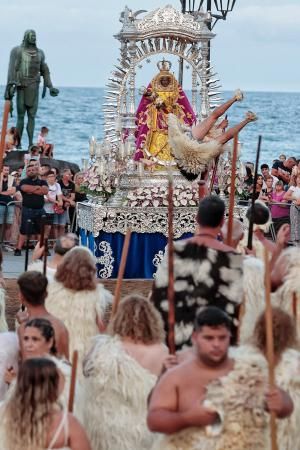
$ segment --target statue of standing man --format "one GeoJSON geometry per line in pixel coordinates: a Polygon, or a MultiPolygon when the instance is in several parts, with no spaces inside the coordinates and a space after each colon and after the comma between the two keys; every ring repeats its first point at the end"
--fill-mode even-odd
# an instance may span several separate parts
{"type": "Polygon", "coordinates": [[[25,114],[27,113],[28,120],[27,125],[27,130],[30,147],[33,143],[33,137],[35,125],[35,117],[38,109],[39,89],[40,78],[42,75],[44,82],[44,86],[42,96],[44,99],[46,92],[46,88],[49,88],[50,96],[58,96],[59,90],[53,87],[50,76],[50,72],[48,66],[45,61],[45,56],[43,51],[36,46],[36,34],[34,30],[27,30],[24,35],[24,39],[21,45],[13,48],[10,55],[7,84],[5,92],[5,99],[11,101],[16,91],[17,97],[17,127],[22,138],[25,114]]]}

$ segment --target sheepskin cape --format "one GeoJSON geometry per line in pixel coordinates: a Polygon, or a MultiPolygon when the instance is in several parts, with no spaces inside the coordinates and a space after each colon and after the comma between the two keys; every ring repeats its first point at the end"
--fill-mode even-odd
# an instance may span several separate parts
{"type": "Polygon", "coordinates": [[[189,173],[197,175],[206,170],[210,161],[222,153],[223,149],[222,145],[214,139],[207,141],[200,142],[193,138],[190,129],[187,133],[186,127],[182,127],[179,120],[175,115],[170,113],[168,116],[168,131],[169,143],[176,161],[180,169],[182,169],[189,173]]]}
{"type": "Polygon", "coordinates": [[[283,283],[272,296],[272,301],[274,305],[279,307],[283,309],[294,317],[296,315],[295,320],[296,318],[298,336],[300,336],[300,265],[300,249],[297,247],[292,247],[284,250],[286,260],[287,272],[283,280],[283,283]],[[296,304],[294,304],[293,297],[295,294],[296,304]]]}
{"type": "Polygon", "coordinates": [[[5,316],[5,300],[6,294],[4,288],[0,287],[0,332],[3,332],[8,331],[8,327],[5,316]]]}
{"type": "Polygon", "coordinates": [[[107,309],[111,302],[113,296],[100,283],[94,291],[75,291],[64,287],[62,283],[54,281],[48,286],[48,295],[46,299],[46,307],[50,313],[62,320],[67,328],[69,333],[69,341],[70,355],[72,355],[74,350],[78,350],[78,377],[82,378],[82,361],[90,346],[90,339],[99,333],[99,330],[96,321],[98,316],[103,318],[107,309]]]}
{"type": "Polygon", "coordinates": [[[253,333],[257,319],[265,308],[265,297],[264,274],[264,263],[258,258],[251,256],[245,256],[243,262],[243,315],[240,315],[239,332],[239,343],[242,344],[248,342],[253,335],[253,333]]]}
{"type": "MultiPolygon", "coordinates": [[[[225,311],[231,318],[233,322],[233,334],[235,342],[237,331],[239,307],[243,299],[243,256],[234,252],[226,252],[213,249],[192,242],[188,239],[174,242],[174,279],[175,301],[175,336],[176,346],[178,350],[185,346],[191,346],[191,339],[196,313],[207,306],[216,306],[225,311]]],[[[168,327],[168,302],[167,298],[168,282],[168,258],[167,251],[158,269],[154,281],[151,299],[162,316],[166,332],[168,327]]]]}
{"type": "Polygon", "coordinates": [[[172,435],[165,435],[160,438],[160,442],[154,445],[152,450],[266,450],[266,442],[267,420],[264,410],[264,397],[267,385],[267,365],[264,357],[260,354],[248,355],[244,353],[235,358],[235,368],[227,375],[208,384],[205,405],[218,413],[220,420],[216,425],[198,428],[188,428],[172,435]]]}
{"type": "Polygon", "coordinates": [[[158,378],[138,364],[122,347],[120,340],[116,337],[112,337],[105,335],[98,335],[94,340],[92,348],[84,362],[83,401],[87,406],[84,412],[84,425],[92,445],[92,450],[143,450],[150,449],[156,435],[149,431],[146,424],[147,406],[147,398],[158,378]]]}
{"type": "MultiPolygon", "coordinates": [[[[282,354],[280,361],[275,368],[275,375],[276,385],[287,392],[288,392],[294,403],[294,410],[290,417],[276,421],[277,423],[277,432],[278,450],[300,450],[300,438],[299,434],[300,414],[300,351],[290,348],[282,354]]],[[[233,356],[238,357],[242,354],[246,355],[251,358],[261,353],[252,345],[244,345],[234,350],[233,356]]],[[[266,450],[271,448],[269,441],[265,446],[266,450]]],[[[269,439],[270,434],[268,429],[267,438],[269,439]]],[[[265,413],[268,420],[269,420],[269,414],[265,413]]]]}
{"type": "Polygon", "coordinates": [[[4,380],[4,376],[7,368],[13,367],[16,372],[18,367],[19,347],[19,340],[17,334],[13,332],[1,332],[0,335],[0,402],[4,399],[5,395],[8,390],[8,386],[4,380]]]}

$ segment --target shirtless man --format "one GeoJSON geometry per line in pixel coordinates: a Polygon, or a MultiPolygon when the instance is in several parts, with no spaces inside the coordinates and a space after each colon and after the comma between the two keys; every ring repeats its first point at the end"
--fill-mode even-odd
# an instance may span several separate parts
{"type": "MultiPolygon", "coordinates": [[[[194,354],[189,356],[186,361],[174,368],[169,370],[163,375],[153,391],[150,401],[147,421],[150,431],[168,434],[172,434],[190,427],[203,427],[213,424],[218,421],[217,413],[204,406],[206,388],[209,383],[227,374],[234,369],[234,360],[228,357],[228,351],[230,339],[230,320],[224,312],[214,307],[209,307],[197,315],[193,334],[194,354]]],[[[291,414],[293,407],[290,397],[283,391],[277,388],[266,394],[266,409],[275,413],[278,418],[282,418],[291,414]]]]}
{"type": "Polygon", "coordinates": [[[63,356],[67,359],[69,359],[69,337],[67,329],[61,320],[49,313],[45,307],[45,299],[47,295],[47,288],[48,282],[46,277],[42,274],[36,271],[30,271],[22,274],[17,280],[20,292],[20,299],[21,303],[25,308],[25,310],[19,312],[17,318],[20,324],[18,331],[20,342],[22,342],[21,338],[24,332],[25,323],[28,319],[37,318],[47,318],[51,323],[55,332],[55,339],[59,356],[63,356]]]}

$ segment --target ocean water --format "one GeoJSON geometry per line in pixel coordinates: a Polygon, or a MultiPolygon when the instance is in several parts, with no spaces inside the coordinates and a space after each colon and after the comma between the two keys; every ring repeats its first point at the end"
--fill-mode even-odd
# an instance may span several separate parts
{"type": "MultiPolygon", "coordinates": [[[[81,165],[82,158],[88,158],[89,139],[92,135],[99,139],[103,138],[103,118],[102,107],[104,92],[104,88],[62,87],[58,97],[53,98],[47,93],[46,99],[40,99],[39,108],[36,120],[35,135],[36,139],[41,126],[47,126],[50,130],[48,141],[54,144],[54,153],[56,158],[71,161],[81,165]]],[[[257,144],[258,134],[262,134],[262,146],[261,161],[271,164],[273,159],[277,158],[282,153],[300,158],[300,93],[254,92],[245,92],[245,98],[243,102],[234,104],[228,112],[228,118],[231,126],[240,121],[248,110],[254,111],[259,117],[259,121],[249,124],[240,134],[239,139],[242,144],[241,159],[245,161],[254,161],[257,144]]],[[[0,109],[2,118],[4,86],[0,86],[0,109]]],[[[9,119],[9,126],[15,125],[16,119],[16,110],[14,110],[13,117],[9,119]]],[[[22,143],[24,149],[28,144],[27,135],[25,130],[22,143]]],[[[233,92],[224,92],[223,98],[228,99],[233,92]]]]}

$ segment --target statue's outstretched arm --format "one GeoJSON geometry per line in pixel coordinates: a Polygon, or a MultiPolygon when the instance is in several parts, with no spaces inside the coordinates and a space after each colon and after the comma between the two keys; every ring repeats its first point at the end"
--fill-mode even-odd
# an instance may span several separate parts
{"type": "Polygon", "coordinates": [[[44,98],[46,94],[46,89],[48,86],[50,93],[51,96],[57,96],[59,92],[59,90],[53,87],[52,81],[51,80],[49,67],[45,61],[45,56],[43,52],[42,53],[42,57],[40,69],[41,76],[43,77],[44,81],[44,87],[42,95],[42,98],[44,98]]]}

